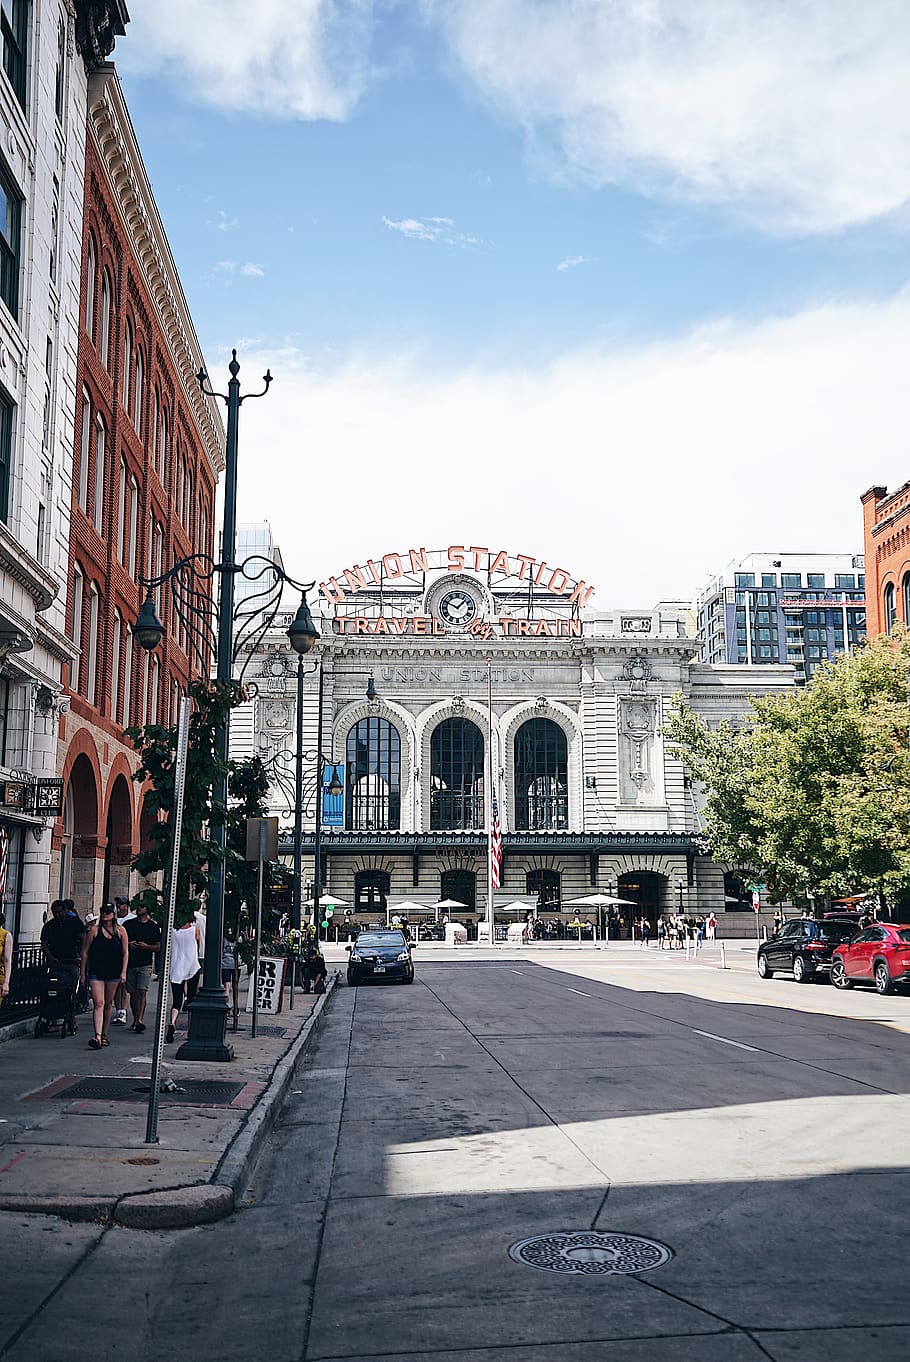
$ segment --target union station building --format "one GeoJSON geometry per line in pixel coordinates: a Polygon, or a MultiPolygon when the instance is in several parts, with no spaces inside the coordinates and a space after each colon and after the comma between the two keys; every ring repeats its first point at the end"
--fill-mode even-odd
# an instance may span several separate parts
{"type": "MultiPolygon", "coordinates": [[[[749,696],[792,686],[792,668],[700,664],[692,609],[684,602],[662,602],[650,609],[598,610],[591,585],[531,554],[456,544],[437,551],[409,548],[342,568],[320,583],[313,613],[322,638],[306,664],[304,699],[305,780],[302,871],[307,901],[315,879],[315,817],[321,803],[321,886],[360,921],[379,921],[388,906],[406,902],[431,908],[442,899],[466,905],[448,914],[469,924],[486,910],[490,766],[502,835],[501,887],[493,895],[497,912],[518,899],[572,921],[580,910],[571,901],[598,893],[632,901],[618,909],[627,933],[631,916],[747,910],[752,906],[736,869],[717,865],[700,851],[698,799],[681,765],[667,749],[661,732],[673,696],[680,694],[710,723],[745,715],[749,696]]],[[[234,714],[232,755],[258,752],[274,775],[272,812],[280,816],[282,859],[293,857],[296,661],[284,633],[294,611],[281,615],[246,665],[257,695],[234,714]]]]}

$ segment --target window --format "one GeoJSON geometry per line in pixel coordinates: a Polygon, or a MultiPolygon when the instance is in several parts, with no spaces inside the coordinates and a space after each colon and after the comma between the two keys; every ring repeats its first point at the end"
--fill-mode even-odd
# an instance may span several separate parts
{"type": "Polygon", "coordinates": [[[142,349],[137,347],[135,362],[134,389],[133,396],[133,425],[141,437],[142,429],[142,408],[144,397],[144,361],[142,349]]]}
{"type": "Polygon", "coordinates": [[[162,572],[163,548],[163,530],[161,524],[156,524],[154,536],[155,541],[153,570],[151,574],[155,577],[159,577],[162,572]]]}
{"type": "Polygon", "coordinates": [[[735,587],[747,588],[751,588],[755,586],[755,573],[736,573],[734,577],[734,583],[735,587]]]}
{"type": "Polygon", "coordinates": [[[810,589],[825,589],[825,578],[824,574],[809,573],[807,576],[807,587],[810,589]]]}
{"type": "Polygon", "coordinates": [[[168,418],[167,409],[162,405],[160,423],[159,458],[159,476],[162,487],[166,488],[167,484],[168,468],[167,462],[168,454],[168,418]]]}
{"type": "Polygon", "coordinates": [[[115,608],[112,629],[111,664],[110,699],[110,714],[115,723],[119,715],[120,699],[120,684],[122,659],[121,655],[122,645],[122,618],[119,612],[115,608]]]}
{"type": "MultiPolygon", "coordinates": [[[[476,904],[476,872],[464,870],[454,870],[440,873],[440,900],[448,899],[462,904],[471,911],[475,910],[476,904]]],[[[449,915],[457,918],[458,908],[449,910],[449,915]]]]}
{"type": "Polygon", "coordinates": [[[133,359],[133,335],[131,323],[128,319],[125,326],[121,385],[121,398],[124,409],[130,414],[130,399],[133,359]]]}
{"type": "Polygon", "coordinates": [[[59,231],[59,181],[55,174],[53,181],[52,213],[51,220],[49,250],[49,278],[55,282],[57,277],[57,247],[59,231]]]}
{"type": "Polygon", "coordinates": [[[26,64],[29,8],[28,0],[0,0],[0,29],[3,45],[3,67],[21,106],[25,109],[26,99],[26,64]]]}
{"type": "Polygon", "coordinates": [[[561,904],[561,876],[559,872],[552,870],[543,870],[539,869],[526,872],[526,894],[535,896],[537,900],[537,907],[539,911],[559,911],[561,904]]]}
{"type": "Polygon", "coordinates": [[[515,779],[515,829],[521,831],[564,829],[568,826],[567,739],[561,727],[551,719],[530,719],[517,730],[514,745],[515,779]]]}
{"type": "Polygon", "coordinates": [[[889,634],[893,630],[896,620],[895,592],[893,583],[888,583],[885,588],[883,594],[884,616],[885,631],[889,634]]]}
{"type": "Polygon", "coordinates": [[[0,295],[14,317],[18,316],[21,209],[21,197],[4,164],[0,163],[0,295]]]}
{"type": "Polygon", "coordinates": [[[129,486],[129,522],[127,568],[130,576],[134,578],[136,574],[138,529],[138,510],[139,490],[136,478],[131,476],[129,486]]]}
{"type": "Polygon", "coordinates": [[[781,585],[786,590],[797,590],[801,589],[802,583],[802,576],[798,573],[783,573],[781,576],[781,585]]]}
{"type": "Polygon", "coordinates": [[[15,408],[14,403],[0,390],[0,522],[7,523],[10,509],[10,495],[13,443],[13,419],[15,408]]]}
{"type": "Polygon", "coordinates": [[[119,471],[116,532],[116,556],[121,563],[125,563],[126,502],[127,492],[127,468],[125,460],[121,458],[119,471]]]}
{"type": "Polygon", "coordinates": [[[761,583],[762,587],[776,588],[777,584],[777,577],[776,573],[763,573],[761,576],[761,583]]]}
{"type": "Polygon", "coordinates": [[[96,416],[95,431],[95,466],[94,489],[93,522],[98,533],[102,534],[103,524],[106,471],[105,467],[106,459],[106,429],[100,413],[96,416]]]}
{"type": "Polygon", "coordinates": [[[484,738],[474,723],[463,718],[450,718],[440,723],[431,734],[430,829],[471,829],[484,828],[484,738]]]}
{"type": "Polygon", "coordinates": [[[59,121],[63,120],[64,104],[66,57],[66,26],[62,18],[58,24],[58,33],[57,56],[55,79],[55,110],[56,116],[59,121]]]}
{"type": "Polygon", "coordinates": [[[145,726],[148,721],[149,679],[149,652],[143,648],[140,671],[140,711],[139,726],[145,726]]]}
{"type": "Polygon", "coordinates": [[[854,574],[835,574],[835,587],[843,589],[854,589],[856,584],[854,574]]]}
{"type": "Polygon", "coordinates": [[[133,637],[131,628],[127,623],[125,641],[123,652],[123,684],[121,725],[124,729],[129,726],[131,714],[132,674],[133,650],[133,637]]]}
{"type": "Polygon", "coordinates": [[[358,722],[348,733],[346,746],[347,768],[346,803],[346,826],[353,830],[379,830],[398,829],[400,825],[400,736],[396,728],[385,719],[370,717],[358,722]]]}
{"type": "Polygon", "coordinates": [[[158,388],[154,385],[153,389],[151,423],[152,465],[160,477],[160,400],[158,388]]]}
{"type": "Polygon", "coordinates": [[[151,673],[149,703],[149,723],[154,724],[158,722],[159,684],[159,659],[154,655],[151,659],[151,673]]]}
{"type": "Polygon", "coordinates": [[[79,691],[81,678],[81,656],[83,633],[84,578],[80,567],[74,566],[70,636],[75,648],[79,651],[71,664],[70,677],[70,686],[72,690],[79,691]]]}
{"type": "Polygon", "coordinates": [[[903,622],[910,628],[910,571],[904,575],[902,586],[903,610],[903,622]]]}
{"type": "Polygon", "coordinates": [[[110,275],[105,268],[102,272],[101,287],[98,347],[99,355],[104,366],[109,369],[110,351],[111,305],[112,300],[110,275]]]}
{"type": "Polygon", "coordinates": [[[84,314],[83,320],[86,333],[94,341],[94,317],[97,257],[93,234],[89,233],[86,266],[86,288],[84,314]]]}
{"type": "Polygon", "coordinates": [[[96,705],[96,697],[99,609],[99,593],[97,585],[92,581],[89,590],[89,602],[88,633],[85,660],[85,697],[90,704],[96,705]]]}

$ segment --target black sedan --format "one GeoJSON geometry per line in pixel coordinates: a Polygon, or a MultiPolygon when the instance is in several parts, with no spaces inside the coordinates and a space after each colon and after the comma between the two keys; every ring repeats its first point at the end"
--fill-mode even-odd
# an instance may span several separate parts
{"type": "Polygon", "coordinates": [[[350,986],[369,980],[380,982],[395,980],[410,984],[415,977],[410,945],[403,932],[396,930],[370,930],[360,932],[351,947],[347,972],[347,981],[350,986]]]}

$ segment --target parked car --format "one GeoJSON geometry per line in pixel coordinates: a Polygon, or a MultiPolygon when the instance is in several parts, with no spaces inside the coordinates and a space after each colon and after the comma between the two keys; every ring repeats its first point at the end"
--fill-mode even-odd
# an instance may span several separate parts
{"type": "Polygon", "coordinates": [[[855,983],[873,983],[878,994],[887,995],[896,985],[910,982],[910,924],[875,923],[861,931],[849,942],[841,945],[834,951],[831,968],[832,982],[839,988],[848,989],[855,983]]]}
{"type": "Polygon", "coordinates": [[[790,919],[784,923],[779,931],[759,945],[757,957],[758,974],[765,979],[778,972],[790,971],[798,984],[829,977],[835,947],[856,935],[858,928],[855,916],[846,914],[842,916],[827,915],[820,921],[803,917],[790,919]]]}
{"type": "Polygon", "coordinates": [[[355,985],[366,980],[379,981],[397,980],[409,984],[413,982],[414,970],[410,944],[402,931],[396,929],[388,930],[362,930],[351,947],[347,969],[347,981],[349,985],[355,985]]]}

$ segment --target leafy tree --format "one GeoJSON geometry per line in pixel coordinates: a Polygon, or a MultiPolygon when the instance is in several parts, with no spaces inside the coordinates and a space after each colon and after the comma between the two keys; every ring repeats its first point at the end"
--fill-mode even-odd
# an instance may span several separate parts
{"type": "Polygon", "coordinates": [[[266,817],[269,779],[261,759],[255,756],[245,761],[231,764],[229,779],[229,798],[231,802],[227,817],[226,840],[225,911],[225,933],[236,940],[243,906],[255,904],[258,887],[258,864],[245,860],[246,844],[246,819],[266,817]]]}
{"type": "MultiPolygon", "coordinates": [[[[237,773],[239,765],[219,759],[215,749],[216,734],[231,710],[244,699],[240,685],[199,679],[190,683],[189,694],[193,702],[189,728],[181,842],[178,863],[175,920],[179,927],[191,919],[199,896],[208,893],[211,867],[220,859],[226,860],[226,891],[229,871],[237,869],[233,852],[228,846],[224,853],[210,838],[210,829],[225,820],[225,809],[216,803],[214,792],[224,777],[233,775],[242,790],[243,778],[237,773]]],[[[125,734],[141,758],[132,779],[147,784],[146,807],[152,815],[170,815],[174,806],[178,730],[176,726],[148,725],[129,728],[125,734]]],[[[167,818],[152,825],[150,845],[135,856],[132,868],[145,877],[171,869],[171,823],[167,818]]],[[[139,897],[160,922],[164,916],[164,891],[149,887],[139,897]]]]}
{"type": "Polygon", "coordinates": [[[872,640],[865,647],[821,667],[806,687],[778,696],[752,697],[750,723],[742,728],[725,722],[712,729],[677,696],[664,732],[670,746],[706,791],[704,837],[716,859],[747,870],[766,882],[774,899],[799,897],[811,891],[824,898],[877,889],[896,896],[910,890],[910,702],[908,698],[909,635],[872,640]]]}

